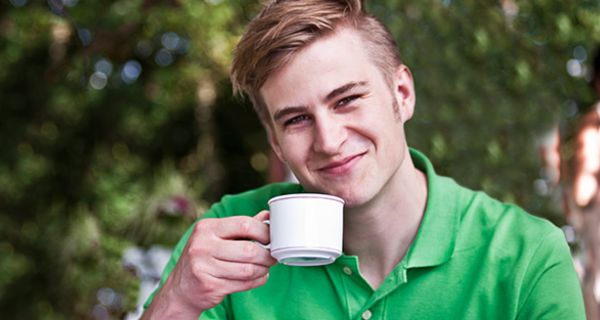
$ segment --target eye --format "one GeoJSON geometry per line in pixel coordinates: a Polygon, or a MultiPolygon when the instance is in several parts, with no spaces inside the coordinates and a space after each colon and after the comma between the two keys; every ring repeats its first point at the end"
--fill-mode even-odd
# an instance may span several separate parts
{"type": "Polygon", "coordinates": [[[345,97],[338,101],[335,106],[338,107],[343,107],[350,104],[352,102],[360,97],[360,95],[350,95],[352,96],[345,97]]]}
{"type": "Polygon", "coordinates": [[[292,125],[296,125],[301,123],[310,119],[309,116],[305,115],[297,115],[299,116],[295,116],[289,119],[284,122],[284,127],[287,127],[292,125]]]}

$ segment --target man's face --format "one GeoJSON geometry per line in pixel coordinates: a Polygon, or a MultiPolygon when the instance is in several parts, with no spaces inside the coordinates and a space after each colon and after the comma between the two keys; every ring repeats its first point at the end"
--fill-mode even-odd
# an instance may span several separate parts
{"type": "Polygon", "coordinates": [[[308,191],[332,194],[342,197],[350,208],[367,203],[383,192],[394,178],[399,179],[398,169],[407,157],[403,123],[412,116],[414,105],[414,92],[411,74],[405,66],[400,66],[395,72],[393,84],[386,82],[383,74],[370,59],[363,47],[360,37],[352,29],[342,29],[324,38],[320,39],[301,51],[283,68],[269,77],[260,91],[267,106],[270,119],[269,137],[272,147],[281,159],[286,162],[301,183],[308,191]]]}

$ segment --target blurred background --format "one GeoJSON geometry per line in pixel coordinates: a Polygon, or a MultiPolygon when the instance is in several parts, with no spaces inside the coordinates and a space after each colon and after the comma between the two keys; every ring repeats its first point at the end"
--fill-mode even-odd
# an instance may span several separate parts
{"type": "MultiPolygon", "coordinates": [[[[248,101],[233,97],[227,75],[233,47],[259,6],[258,0],[96,0],[2,0],[0,10],[0,314],[7,319],[135,319],[139,302],[155,281],[170,250],[186,228],[223,194],[239,192],[281,178],[266,142],[265,135],[248,101]]],[[[572,140],[577,122],[596,99],[589,84],[591,77],[590,61],[600,40],[600,0],[498,0],[382,0],[367,2],[371,11],[388,25],[397,38],[404,60],[414,74],[417,93],[416,116],[406,125],[409,143],[429,156],[440,174],[452,176],[460,183],[521,207],[562,227],[576,253],[579,239],[567,222],[560,174],[567,172],[574,152],[572,140]]]]}

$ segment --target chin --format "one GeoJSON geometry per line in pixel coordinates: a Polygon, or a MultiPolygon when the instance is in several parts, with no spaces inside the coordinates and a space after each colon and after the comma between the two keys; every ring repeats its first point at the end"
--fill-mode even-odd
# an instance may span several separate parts
{"type": "Polygon", "coordinates": [[[356,197],[342,197],[340,198],[344,199],[344,207],[347,208],[353,208],[360,207],[364,205],[368,202],[367,199],[364,199],[356,197]]]}
{"type": "Polygon", "coordinates": [[[354,190],[350,191],[346,190],[344,191],[337,191],[339,192],[334,191],[328,192],[328,193],[339,197],[343,199],[345,208],[353,208],[362,206],[366,204],[370,199],[366,192],[362,191],[363,192],[355,192],[354,190]]]}
{"type": "Polygon", "coordinates": [[[309,184],[305,184],[301,182],[304,187],[306,191],[310,192],[321,193],[332,195],[342,198],[345,202],[344,206],[349,208],[361,206],[369,202],[372,198],[371,192],[370,192],[363,187],[358,189],[350,187],[357,184],[355,183],[347,183],[337,184],[339,183],[321,185],[309,184]]]}

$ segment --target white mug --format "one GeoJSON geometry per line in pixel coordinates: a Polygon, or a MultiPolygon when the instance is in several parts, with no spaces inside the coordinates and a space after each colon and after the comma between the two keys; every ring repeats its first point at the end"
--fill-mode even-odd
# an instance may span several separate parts
{"type": "Polygon", "coordinates": [[[270,245],[271,255],[281,263],[294,266],[314,266],[330,264],[341,255],[343,236],[343,199],[331,195],[308,193],[300,193],[274,197],[268,201],[270,212],[270,245]]]}

